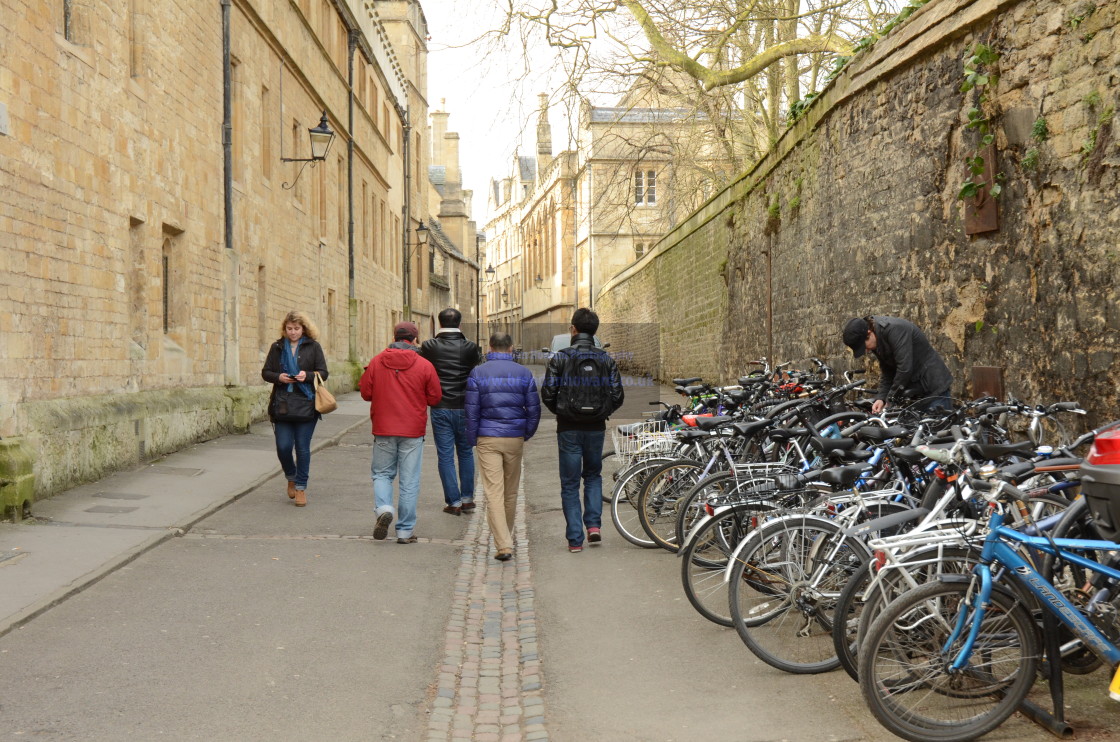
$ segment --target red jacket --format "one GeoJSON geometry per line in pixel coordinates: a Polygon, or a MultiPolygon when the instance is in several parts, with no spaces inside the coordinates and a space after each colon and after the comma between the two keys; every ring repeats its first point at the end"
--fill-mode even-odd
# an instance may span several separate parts
{"type": "Polygon", "coordinates": [[[441,386],[434,366],[415,350],[402,348],[395,344],[373,357],[360,379],[360,392],[363,399],[371,402],[370,415],[372,422],[372,431],[375,436],[396,436],[417,438],[424,437],[427,423],[427,407],[436,405],[442,398],[441,386]]]}

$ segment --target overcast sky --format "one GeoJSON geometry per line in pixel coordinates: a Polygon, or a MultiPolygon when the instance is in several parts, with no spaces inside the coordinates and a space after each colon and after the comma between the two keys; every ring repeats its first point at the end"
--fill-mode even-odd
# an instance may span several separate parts
{"type": "MultiPolygon", "coordinates": [[[[551,70],[554,65],[547,47],[538,48],[527,65],[520,40],[510,40],[503,49],[494,49],[494,40],[472,43],[484,30],[498,27],[501,22],[501,4],[492,0],[424,0],[423,7],[429,28],[428,101],[430,110],[444,110],[449,113],[448,130],[460,133],[460,160],[465,188],[473,190],[473,214],[481,230],[487,217],[487,190],[490,179],[507,176],[514,149],[527,127],[528,135],[521,154],[534,155],[538,92],[550,92],[555,86],[551,70]]],[[[565,146],[567,122],[562,110],[555,109],[551,115],[555,153],[565,146]]]]}

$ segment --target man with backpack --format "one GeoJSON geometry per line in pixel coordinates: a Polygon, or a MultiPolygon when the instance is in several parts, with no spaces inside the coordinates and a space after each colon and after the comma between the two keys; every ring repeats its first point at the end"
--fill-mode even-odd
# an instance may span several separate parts
{"type": "Polygon", "coordinates": [[[570,328],[571,345],[555,354],[548,362],[541,391],[542,403],[556,415],[562,505],[567,525],[566,536],[570,553],[579,553],[583,548],[585,526],[588,543],[595,544],[601,542],[602,494],[602,457],[607,418],[623,405],[624,393],[620,373],[613,359],[603,350],[595,346],[594,337],[599,325],[599,317],[588,308],[578,308],[573,315],[570,328]],[[584,484],[582,505],[579,488],[581,478],[584,484]]]}

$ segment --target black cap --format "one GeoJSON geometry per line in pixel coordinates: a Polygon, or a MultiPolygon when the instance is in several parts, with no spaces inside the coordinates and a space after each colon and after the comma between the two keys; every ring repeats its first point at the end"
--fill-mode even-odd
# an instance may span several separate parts
{"type": "Polygon", "coordinates": [[[866,348],[865,344],[869,327],[867,321],[861,318],[853,318],[846,323],[843,330],[843,341],[852,351],[855,358],[860,358],[866,354],[866,348]]]}

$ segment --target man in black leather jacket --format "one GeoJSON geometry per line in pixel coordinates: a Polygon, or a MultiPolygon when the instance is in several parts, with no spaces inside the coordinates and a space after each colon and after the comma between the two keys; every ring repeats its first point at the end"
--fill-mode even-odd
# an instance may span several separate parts
{"type": "Polygon", "coordinates": [[[566,536],[570,553],[579,553],[583,548],[585,527],[588,543],[601,543],[602,496],[602,456],[607,418],[624,404],[624,393],[620,373],[613,359],[603,350],[595,346],[594,337],[599,325],[599,318],[591,309],[579,308],[573,315],[570,326],[571,346],[555,354],[548,362],[541,388],[542,403],[556,415],[561,499],[566,522],[566,536]],[[590,377],[583,375],[579,367],[592,370],[590,377]],[[581,504],[579,483],[583,480],[583,499],[581,504]]]}
{"type": "Polygon", "coordinates": [[[851,348],[855,357],[860,358],[867,352],[874,352],[881,369],[880,385],[872,410],[876,415],[887,405],[907,398],[920,400],[919,408],[927,410],[953,407],[950,392],[953,380],[947,366],[921,330],[908,320],[886,316],[869,316],[848,320],[843,331],[843,342],[851,348]]]}
{"type": "Polygon", "coordinates": [[[446,504],[443,512],[455,515],[475,509],[474,496],[475,462],[472,448],[467,441],[464,407],[467,378],[473,368],[482,361],[479,346],[467,339],[460,330],[461,312],[452,308],[448,308],[438,313],[440,328],[435,337],[424,342],[420,352],[435,368],[440,381],[443,395],[442,400],[429,411],[438,460],[438,467],[446,504]]]}

